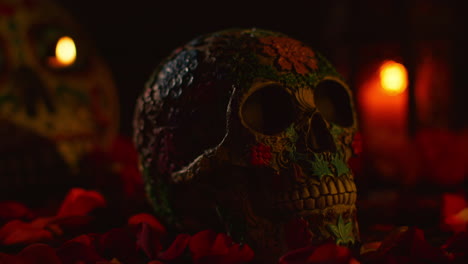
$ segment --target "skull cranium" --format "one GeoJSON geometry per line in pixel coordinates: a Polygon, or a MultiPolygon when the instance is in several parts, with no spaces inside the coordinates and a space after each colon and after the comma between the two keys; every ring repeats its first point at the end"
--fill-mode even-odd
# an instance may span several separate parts
{"type": "Polygon", "coordinates": [[[350,90],[330,64],[320,55],[301,42],[275,32],[253,29],[249,30],[228,30],[200,37],[174,52],[156,71],[137,102],[134,123],[134,139],[140,154],[141,162],[150,197],[158,214],[181,229],[194,231],[206,228],[217,228],[247,242],[254,247],[258,259],[262,261],[275,259],[288,248],[295,248],[285,239],[295,223],[302,223],[311,243],[319,243],[332,238],[339,244],[351,245],[357,241],[359,234],[356,218],[356,186],[346,160],[352,155],[351,142],[357,126],[350,90]]]}
{"type": "Polygon", "coordinates": [[[72,186],[88,186],[96,180],[85,177],[81,167],[84,158],[96,147],[106,148],[115,137],[118,129],[119,111],[117,92],[110,70],[100,56],[90,40],[69,13],[52,0],[31,1],[13,0],[0,0],[0,199],[12,199],[35,204],[59,198],[72,186]]]}

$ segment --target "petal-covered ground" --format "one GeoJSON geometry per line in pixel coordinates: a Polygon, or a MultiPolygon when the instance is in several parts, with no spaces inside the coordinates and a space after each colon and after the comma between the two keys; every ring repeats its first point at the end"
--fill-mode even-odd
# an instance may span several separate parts
{"type": "MultiPolygon", "coordinates": [[[[101,191],[72,188],[59,204],[52,208],[32,208],[15,201],[0,201],[0,264],[24,264],[42,263],[53,264],[183,264],[187,263],[200,264],[234,264],[251,263],[255,257],[255,251],[248,245],[239,243],[227,235],[210,230],[206,230],[193,234],[171,234],[152,213],[143,196],[143,186],[138,172],[136,155],[129,142],[119,138],[114,144],[110,153],[99,150],[90,154],[91,159],[87,163],[88,172],[94,176],[116,177],[118,192],[122,197],[118,198],[105,184],[101,191]]],[[[286,240],[290,251],[277,260],[279,264],[394,264],[444,263],[463,264],[468,263],[468,203],[463,193],[448,193],[441,196],[439,209],[440,223],[428,232],[415,226],[411,227],[380,224],[363,229],[362,237],[366,240],[359,250],[352,250],[337,245],[331,242],[318,246],[311,245],[312,238],[308,231],[308,223],[297,218],[286,226],[286,240]],[[371,232],[379,232],[385,234],[378,239],[371,232]]],[[[366,214],[367,208],[362,205],[360,213],[366,214]]]]}

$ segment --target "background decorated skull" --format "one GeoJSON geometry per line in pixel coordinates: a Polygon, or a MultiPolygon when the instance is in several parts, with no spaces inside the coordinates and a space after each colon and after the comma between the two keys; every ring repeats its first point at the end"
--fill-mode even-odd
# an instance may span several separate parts
{"type": "Polygon", "coordinates": [[[350,90],[327,60],[304,44],[279,33],[253,29],[249,30],[228,30],[200,37],[179,48],[157,69],[138,100],[134,120],[134,139],[139,153],[149,196],[158,214],[178,228],[187,231],[208,228],[216,228],[246,242],[254,248],[258,259],[265,263],[269,260],[274,261],[287,250],[331,239],[342,245],[352,245],[358,242],[359,233],[356,218],[356,188],[347,161],[352,154],[351,143],[356,127],[355,115],[350,90]]]}
{"type": "Polygon", "coordinates": [[[104,146],[116,133],[118,125],[118,106],[115,88],[109,70],[96,54],[93,48],[78,27],[65,11],[49,0],[0,0],[0,192],[2,197],[28,199],[32,197],[37,200],[55,190],[63,190],[65,185],[71,185],[77,182],[76,172],[80,158],[95,145],[104,146]],[[40,193],[43,196],[32,196],[40,193]]]}

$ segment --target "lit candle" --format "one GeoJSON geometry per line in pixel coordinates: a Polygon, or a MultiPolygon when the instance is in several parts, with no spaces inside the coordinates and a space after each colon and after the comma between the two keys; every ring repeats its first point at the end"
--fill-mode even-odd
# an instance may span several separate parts
{"type": "Polygon", "coordinates": [[[51,57],[48,58],[48,62],[51,67],[58,68],[63,68],[71,65],[75,62],[76,58],[76,47],[74,42],[73,39],[67,36],[65,36],[60,38],[57,42],[55,49],[55,56],[51,57]]]}
{"type": "MultiPolygon", "coordinates": [[[[361,109],[361,128],[365,141],[366,150],[371,154],[375,161],[384,167],[386,167],[385,163],[390,164],[391,160],[400,153],[407,141],[407,107],[408,95],[407,91],[408,79],[405,67],[401,64],[394,61],[385,61],[377,67],[359,89],[358,98],[361,109]]],[[[396,173],[389,164],[388,168],[383,168],[383,176],[391,176],[396,173]]]]}

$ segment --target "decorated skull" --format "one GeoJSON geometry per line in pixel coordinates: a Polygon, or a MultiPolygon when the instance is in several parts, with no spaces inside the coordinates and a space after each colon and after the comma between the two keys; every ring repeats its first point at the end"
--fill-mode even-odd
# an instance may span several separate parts
{"type": "Polygon", "coordinates": [[[245,30],[234,29],[214,33],[197,38],[177,50],[161,64],[147,84],[137,102],[134,121],[134,140],[138,150],[149,196],[159,217],[180,230],[191,231],[209,228],[226,232],[235,238],[246,242],[254,248],[259,262],[268,263],[287,250],[330,240],[342,245],[350,246],[358,242],[359,234],[356,218],[356,186],[346,160],[353,154],[351,144],[357,124],[350,90],[327,60],[303,43],[279,33],[255,29],[245,30]]]}
{"type": "Polygon", "coordinates": [[[109,69],[96,54],[94,48],[78,26],[65,11],[49,0],[0,0],[0,196],[12,199],[12,197],[37,201],[54,191],[61,192],[66,191],[66,187],[78,181],[78,170],[80,159],[95,146],[104,146],[115,136],[118,126],[118,107],[116,91],[109,69]]]}

